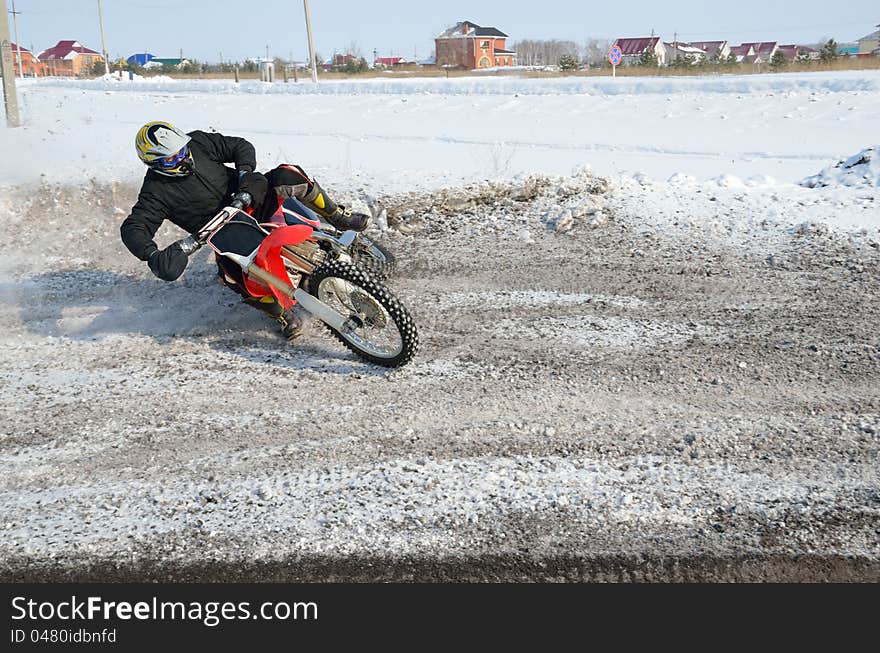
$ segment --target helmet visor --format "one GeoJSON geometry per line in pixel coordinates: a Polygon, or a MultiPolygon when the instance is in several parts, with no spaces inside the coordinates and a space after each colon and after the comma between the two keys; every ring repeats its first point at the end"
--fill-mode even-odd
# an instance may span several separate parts
{"type": "Polygon", "coordinates": [[[185,146],[176,153],[170,156],[157,159],[152,162],[153,167],[169,170],[177,167],[187,156],[187,147],[185,146]]]}

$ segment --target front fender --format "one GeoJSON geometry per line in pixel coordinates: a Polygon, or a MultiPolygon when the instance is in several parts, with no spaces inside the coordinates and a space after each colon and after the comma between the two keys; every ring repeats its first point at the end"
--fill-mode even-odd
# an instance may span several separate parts
{"type": "MultiPolygon", "coordinates": [[[[269,235],[262,241],[254,260],[254,264],[292,285],[280,254],[281,249],[286,246],[298,244],[308,239],[314,229],[305,225],[294,225],[273,229],[269,235]]],[[[245,280],[248,291],[257,296],[263,296],[267,295],[265,286],[246,277],[245,280]]],[[[269,287],[271,293],[285,309],[292,307],[296,302],[275,288],[269,287]]]]}

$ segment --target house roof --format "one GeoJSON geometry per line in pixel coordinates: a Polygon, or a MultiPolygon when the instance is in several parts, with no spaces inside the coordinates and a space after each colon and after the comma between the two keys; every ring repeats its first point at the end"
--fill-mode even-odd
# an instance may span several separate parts
{"type": "Polygon", "coordinates": [[[403,57],[379,57],[375,59],[375,63],[385,65],[393,65],[406,62],[403,57]]]}
{"type": "Polygon", "coordinates": [[[697,47],[693,44],[679,42],[676,44],[665,42],[664,45],[671,49],[676,49],[685,54],[699,54],[704,55],[707,53],[701,48],[697,47]]]}
{"type": "Polygon", "coordinates": [[[469,20],[465,20],[457,23],[440,34],[437,38],[472,38],[489,36],[506,38],[508,35],[493,27],[483,27],[469,20]],[[465,24],[469,29],[464,30],[465,24]]]}
{"type": "Polygon", "coordinates": [[[185,59],[177,58],[164,58],[154,57],[150,62],[150,64],[154,62],[158,64],[173,66],[177,66],[185,63],[189,63],[189,60],[185,59]]]}
{"type": "Polygon", "coordinates": [[[743,45],[731,47],[731,53],[737,56],[749,56],[754,54],[753,44],[743,44],[743,45]]]}
{"type": "Polygon", "coordinates": [[[77,41],[71,40],[64,40],[58,42],[54,47],[43,51],[38,55],[41,60],[67,60],[72,59],[81,54],[99,55],[101,54],[84,46],[77,41]]]}
{"type": "Polygon", "coordinates": [[[872,40],[880,40],[880,30],[878,30],[859,39],[859,41],[872,40]]]}
{"type": "Polygon", "coordinates": [[[518,54],[514,51],[507,50],[501,49],[495,49],[493,54],[499,55],[497,54],[510,55],[515,55],[518,54]]]}
{"type": "Polygon", "coordinates": [[[660,37],[644,37],[642,38],[628,38],[618,39],[614,42],[621,50],[623,55],[640,55],[651,49],[653,49],[660,40],[660,37]]]}
{"type": "Polygon", "coordinates": [[[778,46],[778,50],[782,52],[790,60],[796,59],[801,53],[805,54],[816,53],[817,51],[810,47],[793,44],[789,44],[787,45],[782,45],[778,46]]]}
{"type": "Polygon", "coordinates": [[[777,42],[755,42],[751,43],[745,43],[741,45],[746,46],[753,46],[755,54],[760,55],[770,55],[774,51],[777,46],[777,42]]]}
{"type": "Polygon", "coordinates": [[[20,46],[12,41],[11,48],[13,56],[16,56],[16,53],[20,52],[23,56],[26,55],[30,55],[31,58],[34,59],[36,58],[32,52],[26,48],[20,46]]]}
{"type": "Polygon", "coordinates": [[[139,65],[144,65],[154,59],[156,57],[151,53],[136,53],[129,56],[126,60],[129,63],[135,63],[139,65]]]}
{"type": "Polygon", "coordinates": [[[690,42],[688,45],[701,49],[708,55],[714,55],[721,51],[727,43],[727,41],[705,41],[703,42],[690,42]]]}

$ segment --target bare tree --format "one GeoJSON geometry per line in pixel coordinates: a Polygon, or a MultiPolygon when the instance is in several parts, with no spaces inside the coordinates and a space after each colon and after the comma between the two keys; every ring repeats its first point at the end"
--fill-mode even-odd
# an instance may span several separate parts
{"type": "Polygon", "coordinates": [[[360,47],[357,41],[352,40],[343,54],[349,54],[357,58],[361,58],[363,55],[360,47]]]}
{"type": "Polygon", "coordinates": [[[608,53],[612,44],[611,40],[607,39],[589,38],[583,47],[582,62],[589,65],[596,65],[604,63],[607,59],[608,53]]]}
{"type": "Polygon", "coordinates": [[[517,53],[518,64],[529,66],[538,66],[557,65],[560,58],[565,55],[572,56],[580,60],[580,54],[578,45],[572,41],[554,40],[531,40],[525,39],[515,43],[512,47],[517,53]]]}

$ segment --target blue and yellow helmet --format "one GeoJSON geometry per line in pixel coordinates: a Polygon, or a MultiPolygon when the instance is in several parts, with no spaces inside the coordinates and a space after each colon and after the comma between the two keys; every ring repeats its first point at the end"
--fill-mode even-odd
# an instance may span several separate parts
{"type": "Polygon", "coordinates": [[[184,176],[190,174],[192,170],[192,155],[189,151],[188,144],[192,138],[166,121],[154,121],[146,124],[138,130],[135,140],[136,150],[139,158],[149,167],[158,173],[169,176],[184,176]]]}

